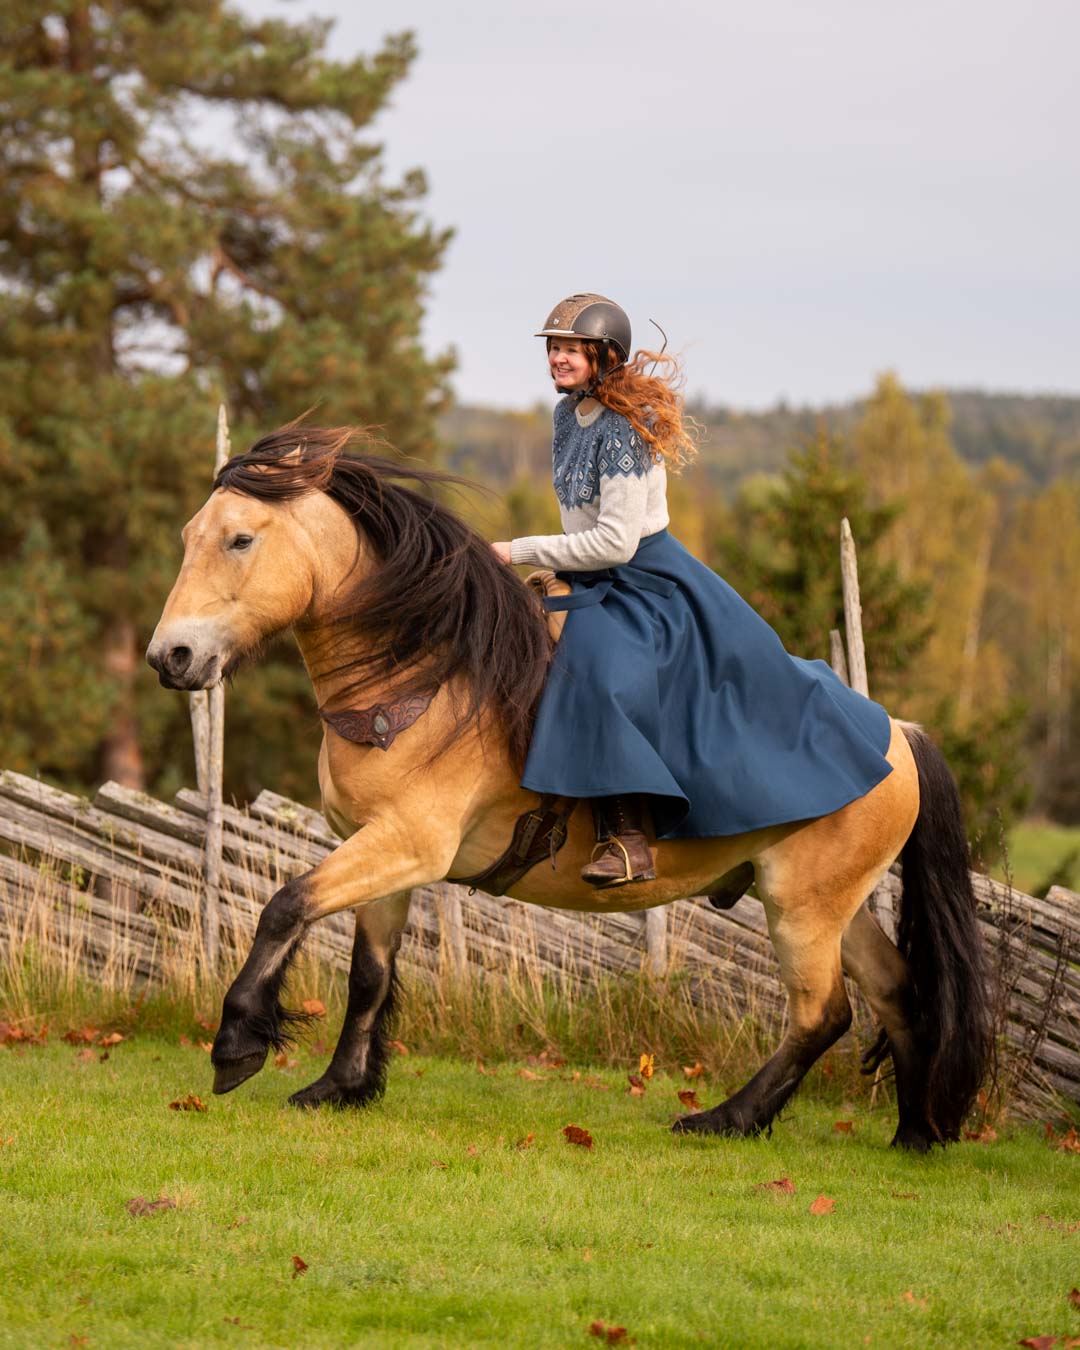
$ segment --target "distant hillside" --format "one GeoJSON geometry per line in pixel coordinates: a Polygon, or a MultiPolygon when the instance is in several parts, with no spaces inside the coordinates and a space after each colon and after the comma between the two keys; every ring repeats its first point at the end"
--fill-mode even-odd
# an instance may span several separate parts
{"type": "MultiPolygon", "coordinates": [[[[1080,473],[1080,397],[1010,395],[961,390],[945,392],[953,413],[952,436],[961,455],[975,465],[999,457],[1022,469],[1034,485],[1041,485],[1066,472],[1080,473]]],[[[792,448],[811,436],[821,419],[840,434],[848,433],[862,414],[862,401],[816,408],[781,405],[764,412],[742,412],[724,407],[694,406],[694,413],[707,429],[701,458],[714,485],[728,492],[747,474],[779,471],[792,448]]],[[[550,467],[550,405],[541,405],[519,413],[462,405],[446,413],[440,424],[449,462],[459,470],[499,487],[522,475],[544,478],[550,467]]]]}

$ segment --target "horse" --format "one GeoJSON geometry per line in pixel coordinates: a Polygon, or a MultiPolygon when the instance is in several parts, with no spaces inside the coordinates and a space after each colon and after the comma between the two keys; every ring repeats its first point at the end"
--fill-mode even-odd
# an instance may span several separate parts
{"type": "MultiPolygon", "coordinates": [[[[265,436],[221,467],[208,500],[183,529],[184,559],[146,653],[163,687],[192,692],[229,678],[273,636],[292,628],[324,722],[317,770],[325,816],[343,840],[320,864],[279,888],[262,910],[249,954],[226,994],[211,1056],[215,1093],[229,1092],[261,1069],[271,1048],[281,1050],[301,1016],[282,1005],[288,968],[312,923],[343,909],[355,910],[355,932],[342,1033],[324,1074],[288,1099],[295,1107],[363,1106],[385,1091],[389,1024],[395,1002],[395,962],[414,886],[488,875],[516,829],[550,807],[518,782],[555,641],[542,601],[442,499],[454,476],[397,462],[357,428],[311,428],[292,423],[265,436]]],[[[957,1139],[993,1058],[991,1003],[958,793],[944,758],[921,727],[890,718],[889,774],[868,793],[833,812],[746,833],[709,838],[651,839],[658,877],[599,891],[578,877],[595,841],[588,803],[568,803],[550,835],[551,865],[517,867],[505,893],[527,903],[586,912],[641,910],[690,896],[738,896],[754,881],[788,997],[787,1026],[777,1049],[748,1082],[721,1104],[676,1121],[675,1131],[740,1136],[768,1131],[812,1064],[851,1026],[852,1014],[842,975],[855,979],[881,1027],[865,1067],[893,1059],[898,1116],[893,1144],[920,1152],[957,1139]],[[887,937],[865,902],[897,858],[903,883],[896,942],[887,937]]]]}

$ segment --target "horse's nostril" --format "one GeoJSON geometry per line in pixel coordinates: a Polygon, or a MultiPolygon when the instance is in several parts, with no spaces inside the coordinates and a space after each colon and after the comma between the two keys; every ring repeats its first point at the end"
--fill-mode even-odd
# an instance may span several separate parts
{"type": "Polygon", "coordinates": [[[164,665],[169,674],[175,677],[183,674],[190,665],[192,657],[192,650],[185,646],[178,646],[171,649],[165,658],[164,665]]]}

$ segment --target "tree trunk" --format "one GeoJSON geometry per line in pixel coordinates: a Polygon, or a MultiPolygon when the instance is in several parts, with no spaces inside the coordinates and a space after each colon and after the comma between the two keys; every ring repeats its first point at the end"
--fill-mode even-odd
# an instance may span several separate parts
{"type": "Polygon", "coordinates": [[[144,789],[145,779],[135,709],[135,675],[140,665],[140,655],[134,622],[126,616],[119,614],[109,621],[104,634],[104,662],[106,670],[115,682],[117,696],[110,727],[100,746],[100,768],[103,781],[113,781],[130,788],[144,789]]]}

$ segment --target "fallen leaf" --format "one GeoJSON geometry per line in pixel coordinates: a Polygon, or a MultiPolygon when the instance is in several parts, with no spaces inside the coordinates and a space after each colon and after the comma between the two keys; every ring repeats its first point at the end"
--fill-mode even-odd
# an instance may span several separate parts
{"type": "Polygon", "coordinates": [[[179,1043],[181,1046],[186,1048],[192,1045],[191,1039],[182,1032],[179,1036],[179,1043]]]}
{"type": "Polygon", "coordinates": [[[546,1049],[541,1052],[537,1062],[549,1069],[556,1069],[565,1067],[567,1060],[563,1057],[546,1049]]]}
{"type": "Polygon", "coordinates": [[[218,1023],[198,1013],[194,1019],[197,1025],[207,1032],[216,1032],[218,1029],[218,1023]]]}
{"type": "Polygon", "coordinates": [[[642,1053],[640,1057],[639,1066],[639,1073],[642,1078],[647,1080],[652,1078],[655,1072],[654,1059],[654,1055],[642,1053]]]}
{"type": "Polygon", "coordinates": [[[1046,1142],[1052,1142],[1055,1137],[1055,1132],[1053,1127],[1050,1122],[1044,1122],[1044,1131],[1046,1142]]]}
{"type": "Polygon", "coordinates": [[[904,1291],[902,1296],[905,1301],[912,1305],[917,1306],[925,1310],[928,1308],[928,1300],[924,1297],[917,1297],[911,1289],[904,1291]]]}
{"type": "Polygon", "coordinates": [[[486,1076],[496,1076],[498,1071],[495,1069],[490,1069],[486,1067],[481,1059],[476,1059],[476,1068],[479,1073],[486,1076]]]}
{"type": "Polygon", "coordinates": [[[124,1041],[125,1037],[120,1032],[114,1032],[101,1038],[98,1042],[99,1046],[104,1047],[110,1047],[118,1044],[124,1041]]]}
{"type": "Polygon", "coordinates": [[[526,1068],[521,1068],[518,1072],[518,1076],[523,1079],[530,1081],[540,1081],[542,1076],[526,1068]]]}
{"type": "Polygon", "coordinates": [[[793,1182],[786,1176],[779,1179],[757,1184],[754,1189],[766,1190],[785,1195],[795,1195],[795,1187],[793,1182]]]}
{"type": "Polygon", "coordinates": [[[179,1111],[186,1111],[205,1112],[208,1110],[207,1106],[198,1096],[189,1093],[185,1098],[175,1100],[169,1103],[169,1109],[179,1111]]]}
{"type": "Polygon", "coordinates": [[[425,1075],[426,1070],[424,1067],[419,1069],[414,1069],[409,1071],[414,1075],[419,1078],[425,1075]]]}
{"type": "MultiPolygon", "coordinates": [[[[64,1033],[62,1039],[69,1044],[90,1044],[99,1036],[99,1029],[88,1024],[78,1029],[71,1029],[64,1033]]],[[[1,1029],[5,1024],[0,1024],[1,1029]]]]}
{"type": "Polygon", "coordinates": [[[854,1130],[854,1123],[850,1120],[838,1120],[833,1123],[832,1133],[852,1135],[854,1130]]]}
{"type": "Polygon", "coordinates": [[[410,1052],[407,1046],[399,1040],[391,1040],[387,1042],[391,1048],[398,1054],[408,1056],[410,1052]]]}
{"type": "Polygon", "coordinates": [[[326,1016],[326,1008],[324,1003],[320,1000],[316,998],[302,1000],[301,1007],[302,1011],[311,1018],[322,1018],[326,1016]]]}
{"type": "Polygon", "coordinates": [[[997,1133],[992,1127],[984,1124],[980,1130],[976,1131],[964,1130],[963,1134],[965,1139],[974,1142],[978,1142],[986,1144],[996,1141],[998,1137],[997,1133]]]}
{"type": "Polygon", "coordinates": [[[700,1061],[696,1061],[693,1066],[683,1066],[682,1070],[686,1078],[690,1080],[700,1079],[706,1071],[700,1061]]]}
{"type": "Polygon", "coordinates": [[[475,1157],[479,1155],[480,1149],[475,1145],[469,1145],[466,1150],[467,1156],[475,1157]]]}
{"type": "Polygon", "coordinates": [[[1073,1287],[1068,1294],[1068,1302],[1074,1307],[1080,1309],[1080,1288],[1073,1287]]]}
{"type": "Polygon", "coordinates": [[[81,1049],[76,1056],[77,1061],[97,1062],[97,1053],[92,1049],[88,1047],[81,1049]]]}
{"type": "Polygon", "coordinates": [[[449,1166],[449,1163],[436,1159],[431,1159],[431,1166],[439,1170],[448,1170],[449,1166]]]}
{"type": "Polygon", "coordinates": [[[692,1113],[700,1112],[703,1108],[694,1089],[682,1089],[677,1092],[678,1099],[683,1106],[692,1113]]]}
{"type": "Polygon", "coordinates": [[[586,1087],[603,1091],[611,1091],[610,1084],[604,1082],[594,1075],[586,1075],[583,1081],[586,1087]]]}
{"type": "Polygon", "coordinates": [[[834,1210],[836,1202],[835,1200],[821,1193],[809,1206],[809,1213],[817,1216],[828,1214],[834,1210]]]}
{"type": "Polygon", "coordinates": [[[79,1347],[88,1345],[89,1341],[89,1337],[85,1335],[80,1336],[73,1333],[69,1335],[68,1343],[71,1347],[79,1347]]]}
{"type": "Polygon", "coordinates": [[[907,1192],[899,1192],[893,1191],[891,1194],[893,1198],[904,1199],[919,1199],[919,1195],[917,1193],[907,1192]]]}
{"type": "Polygon", "coordinates": [[[294,1268],[293,1273],[293,1278],[304,1275],[309,1268],[308,1264],[302,1258],[297,1255],[293,1255],[291,1259],[294,1268]]]}
{"type": "Polygon", "coordinates": [[[251,1329],[251,1324],[246,1324],[242,1323],[239,1317],[229,1317],[227,1316],[222,1319],[227,1323],[245,1329],[251,1329]]]}
{"type": "Polygon", "coordinates": [[[250,1217],[245,1216],[241,1216],[230,1222],[227,1226],[228,1229],[235,1229],[247,1224],[251,1221],[250,1217]]]}
{"type": "Polygon", "coordinates": [[[570,1124],[563,1128],[562,1132],[569,1143],[592,1150],[594,1141],[590,1133],[584,1128],[570,1124]]]}
{"type": "Polygon", "coordinates": [[[645,1083],[640,1076],[632,1074],[628,1074],[628,1079],[629,1083],[628,1094],[635,1096],[643,1096],[646,1091],[645,1083]]]}
{"type": "Polygon", "coordinates": [[[135,1197],[127,1202],[125,1207],[130,1216],[138,1218],[150,1216],[165,1211],[177,1208],[176,1201],[162,1194],[157,1200],[151,1201],[142,1196],[135,1197]]]}
{"type": "Polygon", "coordinates": [[[592,1253],[590,1248],[585,1248],[583,1255],[583,1260],[588,1261],[593,1261],[592,1253]]]}
{"type": "Polygon", "coordinates": [[[627,1328],[623,1326],[605,1326],[603,1322],[596,1321],[590,1324],[589,1335],[605,1340],[609,1344],[619,1344],[625,1342],[628,1336],[627,1328]]]}
{"type": "Polygon", "coordinates": [[[534,1132],[530,1132],[516,1142],[515,1147],[518,1150],[525,1150],[532,1146],[535,1138],[534,1132]]]}
{"type": "Polygon", "coordinates": [[[207,1041],[199,1040],[197,1043],[199,1049],[207,1053],[212,1052],[213,1047],[213,1043],[207,1041]]]}
{"type": "Polygon", "coordinates": [[[1040,1335],[1023,1339],[1018,1342],[1019,1346],[1028,1348],[1026,1350],[1050,1350],[1058,1341],[1058,1337],[1053,1335],[1040,1335]]]}
{"type": "Polygon", "coordinates": [[[98,1057],[99,1061],[102,1062],[108,1061],[110,1058],[110,1051],[105,1049],[98,1057]]]}
{"type": "Polygon", "coordinates": [[[1075,1127],[1070,1127],[1066,1134],[1059,1139],[1055,1145],[1056,1150],[1065,1152],[1080,1153],[1080,1137],[1075,1127]]]}
{"type": "Polygon", "coordinates": [[[325,1042],[319,1038],[309,1044],[308,1049],[309,1054],[313,1057],[320,1057],[327,1053],[327,1046],[325,1042]]]}

